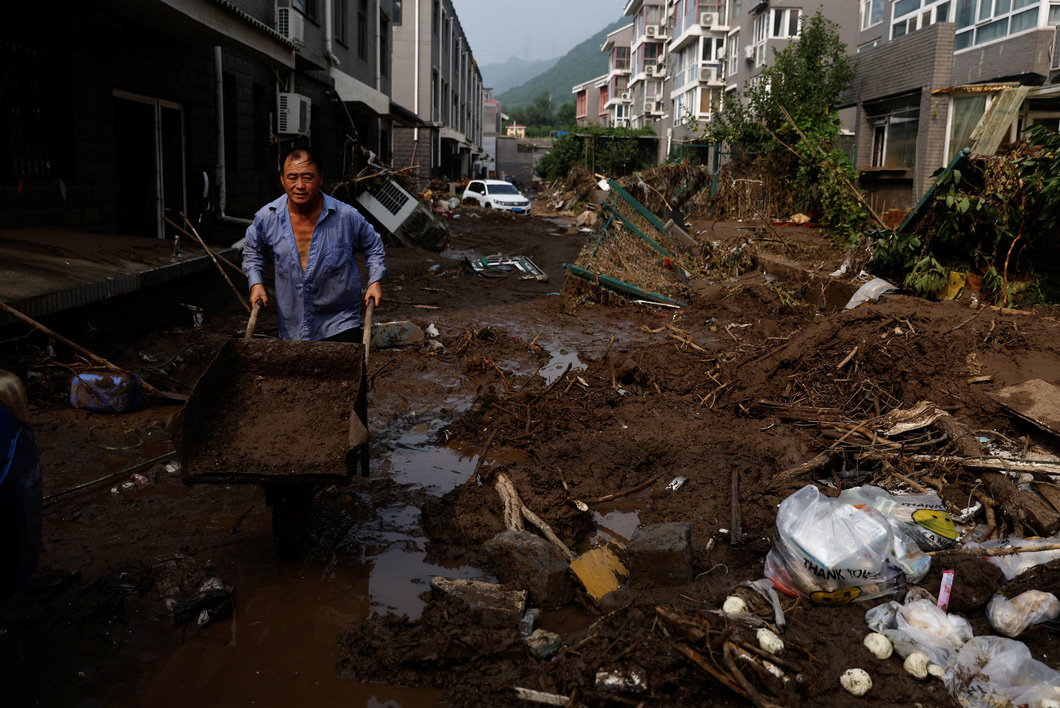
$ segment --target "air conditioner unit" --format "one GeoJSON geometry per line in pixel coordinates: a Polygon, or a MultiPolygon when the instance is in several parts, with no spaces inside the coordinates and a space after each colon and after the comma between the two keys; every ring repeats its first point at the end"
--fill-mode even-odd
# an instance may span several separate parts
{"type": "Polygon", "coordinates": [[[648,76],[654,76],[656,73],[656,66],[649,64],[644,67],[645,74],[648,76]]]}
{"type": "Polygon", "coordinates": [[[277,32],[286,37],[294,43],[300,45],[304,45],[304,18],[302,14],[289,7],[279,7],[276,11],[276,28],[277,32]]]}
{"type": "Polygon", "coordinates": [[[670,33],[668,25],[664,24],[658,26],[657,35],[659,37],[668,37],[670,33]]]}
{"type": "Polygon", "coordinates": [[[1053,70],[1060,69],[1060,25],[1057,25],[1054,29],[1053,47],[1051,63],[1051,69],[1053,70]]]}
{"type": "Polygon", "coordinates": [[[659,25],[647,25],[645,28],[645,32],[646,36],[650,37],[654,37],[658,35],[659,25]]]}
{"type": "Polygon", "coordinates": [[[311,100],[306,96],[295,93],[278,93],[278,108],[277,113],[278,117],[277,132],[282,135],[300,135],[304,136],[309,134],[311,113],[311,100]]]}
{"type": "Polygon", "coordinates": [[[717,67],[701,67],[700,72],[700,82],[711,82],[717,80],[717,67]]]}
{"type": "Polygon", "coordinates": [[[755,58],[755,45],[746,45],[745,48],[745,59],[752,62],[755,58]]]}
{"type": "Polygon", "coordinates": [[[662,62],[656,65],[655,72],[656,76],[666,76],[666,64],[662,62]]]}
{"type": "Polygon", "coordinates": [[[704,27],[712,27],[715,23],[715,14],[708,12],[704,12],[700,14],[700,25],[704,27]]]}
{"type": "Polygon", "coordinates": [[[724,61],[727,57],[727,53],[725,49],[724,48],[718,51],[717,58],[720,61],[724,61]]]}
{"type": "Polygon", "coordinates": [[[628,92],[625,92],[621,93],[621,100],[623,101],[627,101],[631,100],[631,94],[628,92]]]}
{"type": "Polygon", "coordinates": [[[661,101],[656,101],[654,105],[654,112],[660,114],[664,112],[664,103],[661,101]]]}

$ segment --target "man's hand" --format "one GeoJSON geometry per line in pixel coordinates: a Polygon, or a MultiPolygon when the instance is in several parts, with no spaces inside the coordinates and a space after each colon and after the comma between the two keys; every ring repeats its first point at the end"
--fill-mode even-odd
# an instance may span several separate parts
{"type": "Polygon", "coordinates": [[[267,308],[269,303],[269,299],[264,285],[259,283],[251,286],[249,298],[252,306],[260,299],[267,308]]]}
{"type": "Polygon", "coordinates": [[[365,294],[364,302],[367,307],[370,300],[373,300],[376,307],[382,302],[382,290],[380,281],[376,281],[369,285],[365,294]]]}

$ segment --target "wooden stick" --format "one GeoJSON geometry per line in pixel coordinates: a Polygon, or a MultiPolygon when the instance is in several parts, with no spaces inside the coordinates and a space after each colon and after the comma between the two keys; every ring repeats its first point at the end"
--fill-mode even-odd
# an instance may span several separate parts
{"type": "Polygon", "coordinates": [[[836,367],[837,371],[843,369],[853,358],[857,353],[860,347],[855,346],[850,352],[836,367]]]}
{"type": "Polygon", "coordinates": [[[629,489],[600,497],[591,499],[583,500],[587,503],[594,504],[601,503],[632,494],[637,492],[649,486],[663,476],[667,472],[663,471],[655,475],[647,481],[629,489]]]}
{"type": "MultiPolygon", "coordinates": [[[[193,237],[205,251],[219,271],[245,309],[250,312],[252,308],[247,302],[236,288],[227,274],[221,266],[213,250],[209,248],[191,224],[183,212],[178,212],[191,229],[193,237]]],[[[167,217],[163,217],[167,222],[179,229],[175,223],[167,217]]]]}
{"type": "Polygon", "coordinates": [[[480,452],[479,457],[470,479],[473,479],[477,477],[483,464],[487,453],[491,447],[498,433],[498,429],[494,429],[487,440],[480,452]]]}
{"type": "Polygon", "coordinates": [[[730,546],[734,547],[738,546],[740,542],[741,532],[740,526],[741,522],[739,502],[739,471],[734,467],[732,471],[731,480],[731,512],[730,535],[730,546]]]}
{"type": "Polygon", "coordinates": [[[875,451],[859,455],[857,459],[880,460],[902,459],[908,462],[920,464],[956,464],[973,469],[1039,473],[1051,476],[1060,477],[1060,463],[1050,463],[1039,461],[1028,461],[989,456],[971,457],[930,455],[926,454],[906,455],[897,452],[881,451],[875,451]]]}
{"type": "MultiPolygon", "coordinates": [[[[0,301],[0,310],[38,329],[45,334],[55,339],[66,346],[71,348],[93,361],[111,370],[126,373],[130,373],[68,339],[62,336],[33,319],[4,303],[0,301]]],[[[171,400],[187,401],[186,395],[161,391],[140,378],[137,384],[152,395],[171,400]]]]}
{"type": "Polygon", "coordinates": [[[678,644],[677,648],[681,653],[723,685],[744,698],[751,698],[745,689],[731,677],[714,668],[706,659],[703,655],[684,644],[678,644]]]}
{"type": "Polygon", "coordinates": [[[1023,546],[984,548],[952,548],[926,552],[928,556],[943,555],[971,555],[987,557],[1005,556],[1032,552],[1060,550],[1060,543],[1051,543],[1037,546],[1023,546]]]}

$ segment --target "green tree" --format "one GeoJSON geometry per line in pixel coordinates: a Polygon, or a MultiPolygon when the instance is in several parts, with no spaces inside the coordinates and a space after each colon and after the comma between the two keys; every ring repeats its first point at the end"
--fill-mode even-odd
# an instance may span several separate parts
{"type": "Polygon", "coordinates": [[[576,125],[576,109],[574,104],[564,103],[559,106],[556,115],[556,125],[562,129],[566,129],[576,125]]]}
{"type": "Polygon", "coordinates": [[[771,65],[763,69],[759,79],[743,91],[726,95],[721,111],[707,127],[707,138],[738,145],[747,152],[765,157],[772,166],[787,173],[795,187],[801,190],[817,204],[836,244],[852,244],[866,225],[869,214],[850,189],[856,176],[848,157],[837,145],[841,127],[837,107],[839,98],[853,80],[855,68],[839,38],[838,25],[818,11],[803,22],[798,39],[775,52],[771,65]]]}

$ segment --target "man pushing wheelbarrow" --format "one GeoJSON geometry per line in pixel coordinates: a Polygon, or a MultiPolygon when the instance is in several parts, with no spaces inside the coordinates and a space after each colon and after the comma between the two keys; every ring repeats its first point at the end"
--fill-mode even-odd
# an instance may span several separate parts
{"type": "Polygon", "coordinates": [[[366,370],[372,311],[382,298],[381,281],[387,273],[382,238],[356,209],[321,192],[322,174],[311,151],[295,148],[284,159],[281,181],[285,195],[261,208],[246,233],[243,262],[254,307],[244,340],[227,342],[199,380],[182,413],[177,435],[185,483],[256,483],[265,486],[267,504],[273,508],[273,535],[279,552],[294,555],[301,547],[306,512],[318,485],[348,483],[359,461],[363,475],[368,473],[366,370]],[[270,302],[262,281],[267,256],[273,259],[275,271],[275,303],[281,341],[251,339],[259,311],[270,302]],[[368,273],[368,288],[362,299],[356,253],[363,253],[368,273]]]}

